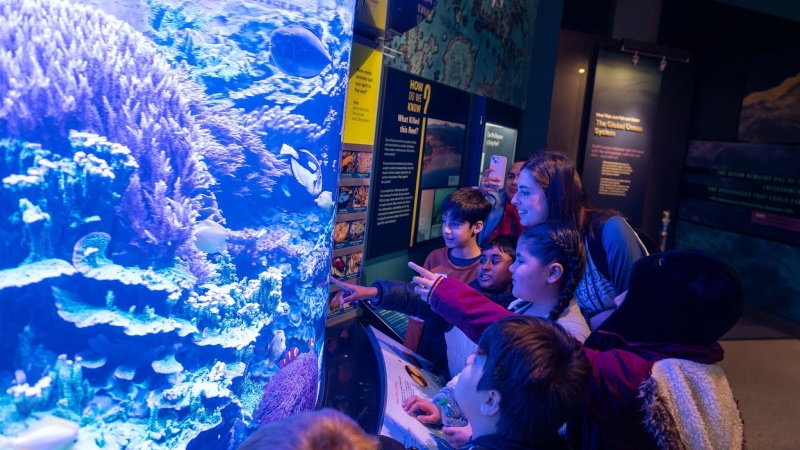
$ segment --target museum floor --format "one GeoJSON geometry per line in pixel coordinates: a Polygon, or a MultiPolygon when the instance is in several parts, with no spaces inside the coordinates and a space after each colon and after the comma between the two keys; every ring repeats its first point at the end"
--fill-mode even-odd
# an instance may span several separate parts
{"type": "Polygon", "coordinates": [[[800,450],[800,429],[797,425],[800,414],[800,391],[797,387],[800,380],[800,340],[744,317],[721,343],[725,351],[725,358],[721,364],[729,380],[744,420],[745,437],[748,450],[800,450]]]}

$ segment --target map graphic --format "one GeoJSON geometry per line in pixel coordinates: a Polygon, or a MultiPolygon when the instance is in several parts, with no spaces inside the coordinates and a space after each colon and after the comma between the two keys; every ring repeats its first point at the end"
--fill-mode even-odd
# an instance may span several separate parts
{"type": "Polygon", "coordinates": [[[386,42],[386,46],[401,53],[392,58],[387,58],[387,66],[395,68],[521,108],[525,108],[527,83],[538,0],[508,0],[500,1],[478,0],[439,0],[430,15],[415,28],[386,42]]]}

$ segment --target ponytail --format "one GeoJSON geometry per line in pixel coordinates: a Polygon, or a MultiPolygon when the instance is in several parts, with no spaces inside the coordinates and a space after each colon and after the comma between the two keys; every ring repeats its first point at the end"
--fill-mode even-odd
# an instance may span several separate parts
{"type": "Polygon", "coordinates": [[[568,277],[564,280],[558,302],[552,311],[548,314],[548,319],[555,322],[567,308],[583,275],[585,264],[585,254],[583,264],[579,255],[581,251],[571,247],[562,239],[555,234],[552,239],[558,246],[565,257],[562,265],[564,268],[564,273],[563,277],[568,277]]]}

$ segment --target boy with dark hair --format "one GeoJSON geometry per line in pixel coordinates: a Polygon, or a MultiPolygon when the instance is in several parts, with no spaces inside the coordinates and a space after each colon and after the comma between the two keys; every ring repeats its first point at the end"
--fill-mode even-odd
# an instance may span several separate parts
{"type": "MultiPolygon", "coordinates": [[[[463,449],[480,450],[552,449],[559,450],[569,448],[558,432],[584,398],[586,385],[590,374],[589,363],[578,342],[572,338],[558,325],[542,318],[518,315],[504,318],[488,327],[481,337],[478,351],[461,373],[454,392],[455,399],[472,427],[473,437],[463,449]]],[[[405,405],[407,412],[416,410],[414,402],[405,405]]]]}
{"type": "Polygon", "coordinates": [[[461,188],[448,195],[442,203],[442,216],[443,220],[442,229],[446,247],[435,250],[428,255],[423,267],[435,273],[443,274],[450,278],[456,278],[468,284],[476,279],[481,249],[477,242],[477,237],[483,228],[484,222],[491,209],[491,205],[478,190],[471,188],[461,188]]]}

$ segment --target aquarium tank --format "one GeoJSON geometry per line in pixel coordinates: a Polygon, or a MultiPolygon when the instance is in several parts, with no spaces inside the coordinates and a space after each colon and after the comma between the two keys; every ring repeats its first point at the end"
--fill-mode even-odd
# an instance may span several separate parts
{"type": "Polygon", "coordinates": [[[317,407],[334,221],[333,192],[337,191],[343,110],[351,48],[355,0],[0,0],[0,441],[0,448],[51,449],[73,444],[76,449],[235,449],[259,425],[317,407]]]}

